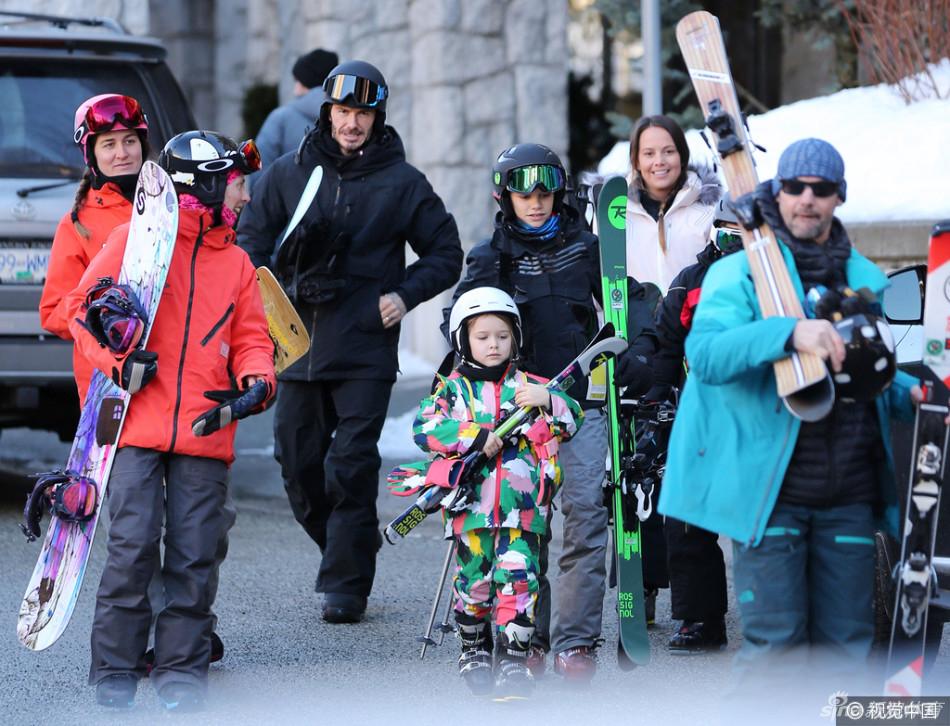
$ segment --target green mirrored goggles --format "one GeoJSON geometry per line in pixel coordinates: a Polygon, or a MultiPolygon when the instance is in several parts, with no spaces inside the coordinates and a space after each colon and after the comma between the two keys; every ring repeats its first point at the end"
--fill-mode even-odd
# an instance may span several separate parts
{"type": "Polygon", "coordinates": [[[716,230],[715,243],[720,250],[727,253],[741,249],[743,245],[741,233],[736,230],[720,228],[716,230]]]}
{"type": "Polygon", "coordinates": [[[545,164],[517,167],[508,173],[508,181],[505,189],[514,192],[524,194],[530,194],[539,186],[548,192],[554,192],[562,190],[565,186],[565,175],[563,169],[557,166],[545,164]]]}

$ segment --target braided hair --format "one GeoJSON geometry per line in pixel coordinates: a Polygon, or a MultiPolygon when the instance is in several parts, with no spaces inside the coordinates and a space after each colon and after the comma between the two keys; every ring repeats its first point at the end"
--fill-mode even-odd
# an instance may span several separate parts
{"type": "Polygon", "coordinates": [[[88,193],[92,186],[92,171],[87,167],[84,171],[83,175],[77,187],[74,199],[74,203],[70,213],[70,217],[74,227],[78,234],[85,239],[90,239],[92,233],[80,222],[79,215],[79,211],[88,193]]]}

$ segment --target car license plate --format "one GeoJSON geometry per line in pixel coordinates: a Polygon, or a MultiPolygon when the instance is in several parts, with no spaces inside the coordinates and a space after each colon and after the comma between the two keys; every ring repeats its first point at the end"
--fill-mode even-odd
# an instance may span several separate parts
{"type": "Polygon", "coordinates": [[[0,284],[39,284],[45,281],[50,254],[50,247],[46,245],[40,245],[20,244],[16,246],[9,246],[5,244],[0,244],[0,284]]]}

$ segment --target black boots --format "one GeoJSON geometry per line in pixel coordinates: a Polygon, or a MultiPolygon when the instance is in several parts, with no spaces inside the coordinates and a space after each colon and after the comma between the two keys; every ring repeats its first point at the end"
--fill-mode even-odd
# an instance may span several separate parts
{"type": "Polygon", "coordinates": [[[677,633],[673,636],[668,645],[669,650],[673,653],[684,654],[691,654],[722,650],[728,645],[724,620],[719,619],[700,622],[684,621],[677,633]]]}

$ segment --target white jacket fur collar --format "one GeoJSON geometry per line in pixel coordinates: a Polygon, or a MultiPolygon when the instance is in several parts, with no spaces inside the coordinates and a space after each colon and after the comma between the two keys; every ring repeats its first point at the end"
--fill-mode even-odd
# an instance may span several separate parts
{"type": "Polygon", "coordinates": [[[673,278],[684,268],[696,262],[696,256],[707,244],[717,205],[723,190],[715,172],[708,167],[692,168],[687,171],[687,180],[659,221],[655,221],[643,207],[639,199],[639,181],[635,178],[628,178],[628,197],[626,223],[627,274],[642,283],[654,283],[665,295],[673,278]],[[659,224],[664,225],[666,250],[662,250],[659,241],[659,224]]]}

